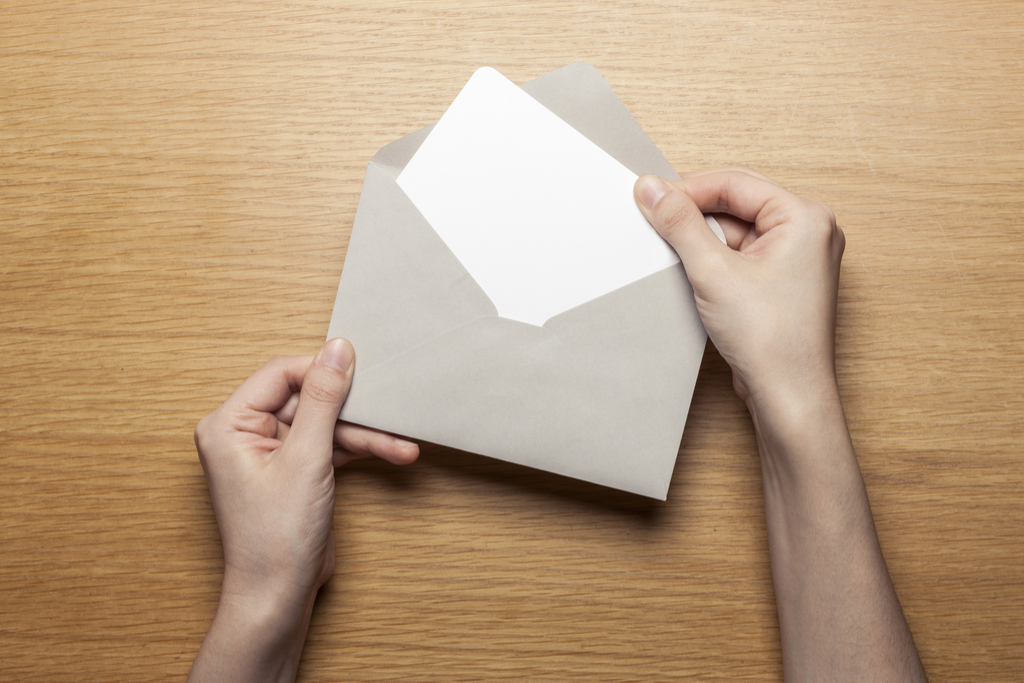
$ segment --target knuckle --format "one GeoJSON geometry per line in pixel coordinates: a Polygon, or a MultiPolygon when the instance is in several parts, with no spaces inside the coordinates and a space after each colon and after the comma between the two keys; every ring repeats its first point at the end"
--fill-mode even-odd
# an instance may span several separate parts
{"type": "Polygon", "coordinates": [[[203,447],[207,439],[207,433],[209,429],[209,424],[211,419],[211,415],[207,415],[198,422],[194,430],[193,436],[196,447],[199,452],[203,452],[203,447]]]}
{"type": "Polygon", "coordinates": [[[303,387],[303,392],[306,396],[315,401],[325,403],[332,403],[339,400],[341,392],[338,387],[327,381],[322,377],[318,376],[307,379],[303,387]]]}
{"type": "Polygon", "coordinates": [[[356,454],[364,454],[372,451],[372,440],[368,438],[368,435],[360,431],[358,433],[350,435],[345,445],[347,450],[351,453],[356,454]]]}
{"type": "Polygon", "coordinates": [[[815,202],[811,206],[811,221],[813,234],[820,244],[828,250],[833,259],[841,259],[845,249],[846,240],[844,232],[839,228],[834,211],[826,205],[815,202]]]}
{"type": "Polygon", "coordinates": [[[289,356],[285,355],[276,355],[267,360],[266,366],[276,367],[285,365],[289,360],[289,356]]]}
{"type": "Polygon", "coordinates": [[[277,418],[274,414],[265,412],[254,412],[245,414],[240,423],[247,431],[271,438],[275,437],[278,430],[279,423],[277,418]]]}
{"type": "Polygon", "coordinates": [[[714,198],[712,206],[707,208],[713,211],[727,211],[731,206],[731,201],[733,193],[732,186],[735,181],[735,176],[730,174],[726,176],[725,181],[718,186],[714,198]]]}
{"type": "Polygon", "coordinates": [[[834,243],[835,244],[836,256],[841,259],[845,251],[846,241],[845,233],[836,225],[834,243]]]}
{"type": "Polygon", "coordinates": [[[660,217],[662,223],[668,231],[673,232],[693,222],[701,213],[693,202],[686,200],[681,197],[675,197],[676,200],[669,203],[664,208],[660,217]]]}
{"type": "Polygon", "coordinates": [[[820,203],[816,203],[816,209],[820,220],[824,225],[833,230],[837,228],[836,218],[834,212],[827,206],[820,203]]]}
{"type": "Polygon", "coordinates": [[[731,167],[727,170],[734,171],[754,175],[759,177],[763,175],[751,167],[744,165],[736,165],[731,167]]]}
{"type": "Polygon", "coordinates": [[[809,236],[822,242],[828,242],[832,240],[837,229],[833,212],[826,206],[822,204],[805,200],[802,209],[793,212],[793,217],[802,216],[801,222],[805,225],[809,236]]]}
{"type": "Polygon", "coordinates": [[[259,413],[259,433],[274,436],[277,430],[279,422],[275,414],[263,412],[265,413],[259,413]]]}
{"type": "Polygon", "coordinates": [[[211,461],[217,459],[216,436],[218,411],[214,411],[201,419],[194,429],[193,437],[198,457],[200,462],[205,470],[206,470],[211,461]]]}

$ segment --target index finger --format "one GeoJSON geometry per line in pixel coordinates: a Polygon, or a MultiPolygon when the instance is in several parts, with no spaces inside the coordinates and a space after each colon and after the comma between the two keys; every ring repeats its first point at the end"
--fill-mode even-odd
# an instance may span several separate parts
{"type": "Polygon", "coordinates": [[[692,178],[702,176],[733,171],[742,173],[762,179],[778,186],[779,184],[771,178],[749,167],[743,166],[730,166],[711,169],[703,169],[682,174],[682,179],[692,178]]]}
{"type": "Polygon", "coordinates": [[[737,170],[728,170],[684,177],[676,184],[687,193],[704,213],[726,213],[751,223],[756,223],[773,201],[788,201],[797,197],[772,181],[737,170]]]}
{"type": "Polygon", "coordinates": [[[257,370],[239,386],[224,404],[236,407],[247,408],[261,412],[273,413],[284,406],[292,395],[300,391],[304,377],[313,360],[313,356],[278,356],[273,358],[257,370]]]}

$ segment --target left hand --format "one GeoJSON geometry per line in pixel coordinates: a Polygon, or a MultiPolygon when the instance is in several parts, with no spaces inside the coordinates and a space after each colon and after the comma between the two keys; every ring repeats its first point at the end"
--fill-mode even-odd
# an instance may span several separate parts
{"type": "Polygon", "coordinates": [[[207,478],[224,549],[225,572],[220,605],[208,641],[222,620],[233,624],[270,625],[279,633],[262,635],[275,641],[294,641],[293,635],[304,635],[316,593],[331,574],[335,563],[333,522],[335,495],[334,467],[356,458],[377,456],[396,464],[412,463],[420,454],[417,445],[374,430],[338,421],[339,412],[351,386],[355,352],[347,340],[333,339],[314,357],[276,357],[254,373],[220,407],[200,422],[195,431],[196,446],[207,478]]]}

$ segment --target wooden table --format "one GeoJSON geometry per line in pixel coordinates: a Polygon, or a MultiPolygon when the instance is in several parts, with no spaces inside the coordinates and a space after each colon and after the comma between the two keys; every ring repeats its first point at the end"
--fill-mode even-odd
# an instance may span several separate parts
{"type": "MultiPolygon", "coordinates": [[[[179,680],[185,676],[215,608],[222,566],[218,532],[192,440],[192,427],[245,377],[274,353],[312,353],[325,336],[366,164],[377,148],[438,118],[476,67],[491,64],[519,83],[579,59],[594,63],[671,161],[683,169],[745,163],[834,208],[848,239],[840,296],[838,355],[841,389],[891,572],[926,667],[936,681],[1004,681],[1024,679],[1024,243],[1020,218],[1024,211],[1024,15],[1015,1],[838,4],[830,2],[452,2],[8,0],[0,7],[0,507],[0,680],[23,681],[179,680]]],[[[707,350],[667,504],[663,504],[429,445],[418,463],[401,471],[377,462],[359,462],[338,472],[338,572],[320,596],[300,673],[302,680],[778,680],[781,668],[754,434],[722,358],[707,350]]]]}

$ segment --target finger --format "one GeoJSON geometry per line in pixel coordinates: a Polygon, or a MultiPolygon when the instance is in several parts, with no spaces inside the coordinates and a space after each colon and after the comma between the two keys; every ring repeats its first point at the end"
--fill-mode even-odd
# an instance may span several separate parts
{"type": "Polygon", "coordinates": [[[643,214],[664,239],[676,250],[692,283],[702,281],[712,257],[730,258],[733,252],[715,234],[704,219],[702,211],[687,194],[675,185],[656,176],[647,175],[639,178],[634,187],[634,196],[643,214]]]}
{"type": "Polygon", "coordinates": [[[354,364],[354,351],[350,343],[342,339],[332,339],[323,346],[309,367],[302,382],[300,397],[291,425],[288,444],[294,444],[297,452],[309,454],[330,453],[333,447],[333,434],[340,410],[350,388],[354,364]]]}
{"type": "Polygon", "coordinates": [[[707,213],[727,213],[753,224],[759,228],[766,227],[764,217],[777,207],[800,199],[771,181],[762,179],[740,171],[724,171],[686,178],[676,183],[684,192],[689,195],[700,210],[707,213]]]}
{"type": "Polygon", "coordinates": [[[278,421],[277,424],[276,434],[275,438],[279,441],[282,442],[286,439],[288,434],[290,431],[290,425],[280,421],[278,421]]]}
{"type": "Polygon", "coordinates": [[[727,167],[714,169],[704,169],[687,173],[682,175],[682,179],[694,178],[696,177],[734,171],[747,174],[759,179],[766,181],[781,187],[778,182],[759,172],[751,168],[744,166],[731,166],[727,167]]]}
{"type": "Polygon", "coordinates": [[[748,223],[728,214],[721,213],[711,214],[722,229],[729,247],[735,250],[740,250],[751,240],[756,236],[753,230],[753,226],[748,223]]]}
{"type": "Polygon", "coordinates": [[[275,416],[279,421],[289,425],[292,423],[299,401],[300,393],[296,392],[289,397],[281,408],[275,411],[275,416]]]}
{"type": "Polygon", "coordinates": [[[227,406],[248,408],[260,412],[272,413],[282,408],[292,394],[298,392],[302,384],[303,378],[312,360],[311,356],[279,356],[270,360],[244,381],[225,403],[227,406]]]}
{"type": "Polygon", "coordinates": [[[378,457],[396,465],[408,464],[416,460],[419,454],[419,448],[417,444],[403,440],[392,435],[365,427],[344,422],[339,422],[335,428],[334,433],[335,442],[342,451],[354,457],[378,457]]]}
{"type": "Polygon", "coordinates": [[[336,468],[341,467],[354,460],[364,459],[372,457],[370,454],[358,454],[349,452],[339,447],[335,447],[332,456],[332,466],[336,468]]]}

